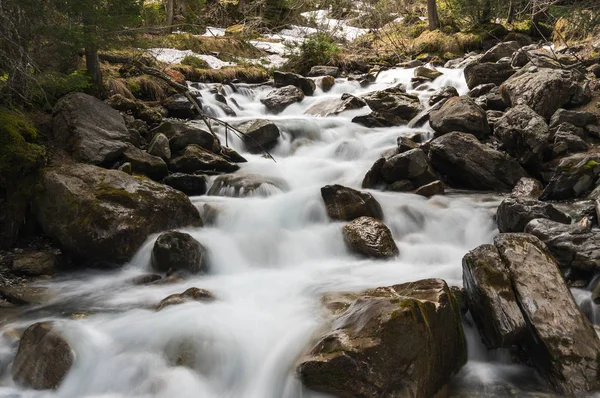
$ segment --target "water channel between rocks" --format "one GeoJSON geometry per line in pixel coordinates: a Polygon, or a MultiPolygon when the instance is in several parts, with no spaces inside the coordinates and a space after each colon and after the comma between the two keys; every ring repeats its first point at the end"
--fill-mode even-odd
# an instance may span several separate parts
{"type": "MultiPolygon", "coordinates": [[[[380,73],[375,83],[362,89],[358,82],[339,79],[329,93],[318,92],[276,116],[268,115],[259,98],[268,94],[269,87],[228,88],[228,97],[237,100],[237,117],[225,117],[214,102],[211,107],[217,116],[232,123],[257,118],[269,118],[279,125],[283,135],[279,144],[271,153],[276,161],[246,153],[240,140],[230,133],[227,142],[249,160],[237,174],[258,175],[267,182],[247,197],[212,196],[192,197],[202,213],[208,206],[218,213],[214,226],[186,230],[209,250],[211,274],[187,278],[179,284],[155,286],[134,286],[124,283],[135,276],[150,272],[150,255],[155,236],[150,237],[129,264],[117,272],[86,272],[47,282],[55,297],[49,304],[28,310],[3,326],[3,331],[50,319],[56,320],[57,326],[72,343],[77,359],[58,391],[23,391],[13,384],[7,371],[0,383],[0,397],[95,397],[308,398],[325,396],[303,389],[293,373],[299,357],[309,347],[315,332],[328,323],[319,300],[323,294],[338,291],[353,291],[434,277],[444,279],[452,286],[462,286],[461,258],[467,251],[490,241],[497,232],[492,214],[502,197],[485,194],[454,192],[429,199],[412,194],[371,191],[383,208],[385,222],[391,229],[401,255],[390,261],[363,259],[349,252],[342,239],[342,223],[329,221],[320,193],[321,186],[335,183],[359,189],[365,173],[384,151],[395,147],[398,136],[419,131],[430,133],[429,127],[410,129],[406,127],[367,128],[351,122],[352,117],[367,113],[367,108],[325,118],[304,115],[309,107],[347,93],[358,95],[403,83],[409,88],[413,69],[394,69],[380,73]],[[190,287],[206,288],[218,298],[212,303],[191,302],[157,311],[150,308],[168,295],[190,287]],[[192,367],[172,366],[168,359],[183,346],[193,355],[192,367]],[[87,314],[83,319],[72,319],[71,314],[87,314]]],[[[473,329],[466,324],[470,360],[457,377],[457,384],[466,389],[535,388],[536,378],[531,370],[511,363],[507,352],[487,353],[473,329]]],[[[432,90],[450,84],[461,94],[468,92],[461,69],[439,69],[445,74],[417,93],[425,104],[432,90]]],[[[7,369],[17,349],[6,337],[0,341],[0,368],[7,369]]],[[[200,86],[206,106],[210,105],[210,86],[200,86]]]]}

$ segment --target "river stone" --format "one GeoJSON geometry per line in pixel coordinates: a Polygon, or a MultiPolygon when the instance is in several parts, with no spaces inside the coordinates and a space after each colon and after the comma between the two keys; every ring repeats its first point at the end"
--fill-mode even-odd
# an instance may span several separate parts
{"type": "Polygon", "coordinates": [[[173,173],[163,179],[162,183],[172,187],[184,193],[189,196],[193,196],[204,195],[207,191],[207,182],[205,176],[201,175],[178,173],[173,173]]]}
{"type": "Polygon", "coordinates": [[[475,98],[485,95],[489,93],[494,89],[498,87],[496,84],[492,83],[488,83],[486,84],[481,84],[473,88],[469,91],[467,95],[470,97],[475,98]]]}
{"type": "Polygon", "coordinates": [[[443,195],[445,192],[445,186],[441,181],[437,180],[427,184],[421,186],[414,191],[415,194],[423,196],[429,198],[436,195],[443,195]]]}
{"type": "Polygon", "coordinates": [[[173,294],[168,296],[159,303],[157,307],[157,312],[169,306],[182,304],[188,301],[211,302],[215,300],[214,295],[210,291],[193,287],[188,289],[182,293],[173,294]]]}
{"type": "Polygon", "coordinates": [[[465,289],[467,304],[483,341],[487,348],[492,349],[503,347],[510,347],[522,341],[527,331],[527,326],[518,304],[507,270],[495,246],[487,244],[480,246],[466,254],[462,259],[463,279],[463,285],[465,289]]]}
{"type": "Polygon", "coordinates": [[[558,392],[569,395],[579,395],[600,389],[600,381],[598,377],[600,358],[600,341],[595,331],[577,305],[559,270],[556,262],[544,244],[537,238],[528,234],[501,234],[495,238],[494,243],[509,273],[513,288],[530,331],[531,341],[522,345],[538,369],[558,392]]]}
{"type": "Polygon", "coordinates": [[[312,96],[316,88],[315,82],[302,76],[298,74],[292,73],[287,72],[275,71],[273,75],[274,79],[274,86],[278,88],[281,87],[294,86],[302,90],[303,94],[307,96],[312,96]]]}
{"type": "Polygon", "coordinates": [[[133,173],[145,175],[156,181],[162,180],[168,173],[168,169],[167,165],[163,159],[159,157],[151,155],[145,151],[137,148],[130,144],[127,149],[123,152],[122,159],[131,164],[133,173]]]}
{"type": "Polygon", "coordinates": [[[454,132],[435,139],[430,143],[429,158],[432,166],[439,173],[446,176],[448,184],[453,187],[483,190],[510,191],[521,178],[528,175],[516,160],[508,158],[503,153],[490,148],[477,140],[473,135],[469,134],[454,132]]]}
{"type": "Polygon", "coordinates": [[[169,144],[172,151],[176,153],[183,150],[190,145],[196,145],[209,151],[214,153],[218,153],[221,147],[219,141],[210,132],[190,126],[186,126],[185,128],[182,128],[173,133],[169,139],[169,144]]]}
{"type": "Polygon", "coordinates": [[[285,181],[256,174],[236,174],[218,176],[213,183],[208,192],[208,195],[217,196],[240,197],[248,197],[259,196],[266,197],[289,190],[285,181]]]}
{"type": "Polygon", "coordinates": [[[148,147],[148,154],[159,157],[166,161],[170,159],[172,154],[169,143],[169,139],[162,133],[157,133],[153,138],[150,143],[148,147]]]}
{"type": "Polygon", "coordinates": [[[374,218],[364,216],[355,219],[351,222],[343,227],[343,234],[344,240],[348,247],[353,251],[369,257],[379,258],[396,257],[399,253],[398,249],[394,241],[390,230],[384,223],[374,218]]]}
{"type": "Polygon", "coordinates": [[[371,194],[366,192],[362,192],[336,184],[337,185],[328,185],[321,188],[321,195],[325,204],[327,213],[332,220],[341,221],[351,221],[359,217],[365,216],[377,219],[383,219],[383,214],[381,206],[371,194]]]}
{"type": "Polygon", "coordinates": [[[527,177],[522,177],[517,183],[514,187],[512,191],[510,196],[516,198],[525,198],[537,200],[541,195],[544,189],[542,183],[536,179],[527,177]]]}
{"type": "Polygon", "coordinates": [[[482,84],[487,84],[492,83],[499,86],[516,73],[511,67],[510,64],[504,63],[497,64],[491,63],[474,63],[465,67],[464,73],[467,85],[470,90],[482,84]]]}
{"type": "Polygon", "coordinates": [[[271,121],[264,119],[259,119],[242,124],[238,127],[241,132],[244,133],[244,143],[247,150],[252,153],[261,153],[265,150],[272,150],[277,144],[280,137],[280,131],[277,125],[271,121]]]}
{"type": "Polygon", "coordinates": [[[401,119],[407,122],[414,118],[418,113],[424,109],[417,96],[406,93],[403,87],[392,87],[387,89],[370,93],[362,97],[373,111],[385,117],[389,116],[396,119],[401,119]]]}
{"type": "Polygon", "coordinates": [[[388,158],[381,168],[381,174],[385,183],[392,183],[398,180],[409,180],[414,179],[424,174],[428,168],[428,164],[427,157],[421,149],[412,149],[388,158]]]}
{"type": "Polygon", "coordinates": [[[526,105],[519,105],[507,111],[494,125],[494,134],[504,145],[505,150],[512,156],[516,158],[520,163],[526,167],[534,167],[538,166],[542,163],[544,155],[548,148],[549,129],[544,119],[526,105]]]}
{"type": "Polygon", "coordinates": [[[203,273],[209,270],[206,248],[202,245],[190,235],[186,233],[175,231],[168,231],[161,234],[157,239],[153,247],[151,259],[152,268],[158,272],[167,272],[172,270],[176,270],[194,273],[203,273]]]}
{"type": "Polygon", "coordinates": [[[75,360],[75,356],[69,344],[61,334],[56,330],[51,322],[34,323],[24,331],[19,344],[19,348],[12,366],[12,375],[15,382],[37,390],[52,389],[57,389],[62,381],[69,371],[75,360]]]}
{"type": "Polygon", "coordinates": [[[576,128],[568,123],[562,123],[554,134],[552,148],[552,155],[556,157],[572,153],[584,152],[588,150],[589,146],[579,135],[575,134],[570,127],[576,128]]]}
{"type": "Polygon", "coordinates": [[[161,104],[168,112],[168,118],[190,119],[194,119],[197,115],[197,111],[194,106],[185,95],[181,94],[176,94],[163,100],[161,104]]]}
{"type": "Polygon", "coordinates": [[[576,154],[561,159],[558,164],[549,182],[544,190],[540,199],[543,200],[562,200],[580,197],[590,189],[600,173],[600,153],[576,154]]]}
{"type": "Polygon", "coordinates": [[[0,286],[0,298],[14,305],[23,306],[44,304],[54,298],[51,291],[45,287],[33,286],[25,284],[17,284],[19,285],[7,286],[0,286]]]}
{"type": "Polygon", "coordinates": [[[438,110],[430,112],[430,125],[435,131],[437,136],[457,131],[465,133],[469,133],[481,138],[486,137],[490,132],[485,111],[479,106],[469,97],[452,97],[446,101],[444,105],[438,110]]]}
{"type": "Polygon", "coordinates": [[[305,95],[302,90],[292,85],[290,85],[283,87],[274,89],[264,98],[260,100],[271,113],[277,114],[281,112],[290,105],[302,101],[305,95]]]}
{"type": "Polygon", "coordinates": [[[569,225],[550,220],[540,219],[535,219],[527,224],[525,231],[535,236],[544,242],[559,263],[560,267],[564,269],[571,268],[583,271],[587,273],[595,273],[600,271],[600,247],[597,242],[600,242],[600,232],[591,230],[590,225],[583,225],[579,223],[569,225]]]}
{"type": "Polygon", "coordinates": [[[457,304],[446,283],[438,279],[428,279],[415,282],[373,289],[359,294],[338,295],[327,299],[330,308],[339,308],[333,323],[335,329],[321,337],[309,354],[304,357],[296,370],[303,384],[310,389],[340,397],[370,398],[375,397],[432,397],[445,386],[466,361],[466,346],[457,304]]]}
{"type": "Polygon", "coordinates": [[[92,96],[81,93],[71,93],[59,100],[53,111],[53,143],[68,152],[76,161],[98,165],[105,165],[117,160],[127,148],[127,144],[130,140],[130,136],[122,116],[118,112],[102,101],[92,96]]]}
{"type": "Polygon", "coordinates": [[[531,220],[541,218],[552,220],[560,223],[571,224],[571,217],[559,210],[549,203],[539,201],[533,199],[508,197],[499,205],[496,216],[499,232],[523,232],[526,226],[531,220]]]}
{"type": "Polygon", "coordinates": [[[591,112],[583,111],[576,111],[572,110],[558,109],[552,116],[549,123],[551,128],[557,127],[563,123],[569,123],[577,127],[583,128],[589,125],[593,125],[598,124],[599,120],[597,115],[591,112]]]}
{"type": "Polygon", "coordinates": [[[429,105],[432,106],[436,104],[445,99],[453,97],[458,97],[459,95],[458,91],[452,86],[443,86],[432,94],[428,102],[429,105]]]}
{"type": "Polygon", "coordinates": [[[30,252],[16,255],[12,263],[12,271],[15,273],[29,276],[52,275],[56,272],[59,263],[57,255],[53,253],[40,251],[41,252],[30,252]]]}
{"type": "Polygon", "coordinates": [[[519,50],[521,47],[518,42],[514,41],[510,41],[508,42],[503,42],[496,45],[487,51],[479,61],[481,63],[496,62],[503,58],[508,57],[512,57],[513,53],[519,50]]]}
{"type": "Polygon", "coordinates": [[[325,117],[332,115],[337,115],[345,111],[350,110],[359,109],[367,106],[367,103],[361,98],[348,94],[343,94],[340,99],[330,99],[314,104],[305,111],[306,114],[325,117]]]}
{"type": "Polygon", "coordinates": [[[320,65],[318,66],[313,66],[310,70],[307,76],[312,77],[327,76],[331,76],[335,78],[337,78],[339,74],[339,68],[334,66],[324,66],[320,65]]]}
{"type": "Polygon", "coordinates": [[[433,81],[434,80],[438,77],[442,76],[444,74],[434,68],[429,68],[424,66],[420,66],[415,68],[414,72],[414,76],[417,77],[422,77],[433,81]]]}
{"type": "Polygon", "coordinates": [[[230,162],[223,157],[207,150],[197,145],[188,145],[179,155],[170,159],[169,163],[169,167],[173,172],[188,173],[194,173],[199,171],[233,172],[240,168],[237,164],[230,162]]]}
{"type": "Polygon", "coordinates": [[[198,210],[194,207],[185,194],[166,186],[141,177],[133,177],[118,170],[109,170],[85,164],[70,164],[43,170],[40,179],[39,190],[33,201],[33,211],[44,233],[58,243],[63,249],[79,258],[118,263],[123,263],[129,260],[147,238],[151,234],[173,228],[202,225],[198,210]]]}
{"type": "MultiPolygon", "coordinates": [[[[366,189],[377,188],[381,185],[384,185],[383,181],[382,170],[383,166],[386,162],[386,158],[382,157],[376,161],[366,174],[362,182],[361,187],[366,189]]],[[[411,188],[412,190],[412,183],[411,188]]]]}

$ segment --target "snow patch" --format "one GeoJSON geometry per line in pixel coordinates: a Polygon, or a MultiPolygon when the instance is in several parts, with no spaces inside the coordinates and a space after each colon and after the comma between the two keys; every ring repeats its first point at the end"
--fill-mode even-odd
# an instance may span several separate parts
{"type": "Polygon", "coordinates": [[[191,56],[199,58],[207,62],[210,67],[214,69],[219,69],[226,66],[233,66],[237,65],[236,63],[223,61],[216,57],[211,55],[197,54],[190,50],[180,50],[168,48],[153,48],[146,51],[161,62],[172,64],[180,63],[186,56],[191,56]]]}

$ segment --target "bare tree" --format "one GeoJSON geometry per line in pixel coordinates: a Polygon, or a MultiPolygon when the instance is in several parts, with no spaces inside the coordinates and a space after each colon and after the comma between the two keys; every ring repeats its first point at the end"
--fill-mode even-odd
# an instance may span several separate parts
{"type": "Polygon", "coordinates": [[[436,0],[428,0],[427,3],[428,20],[429,26],[429,30],[435,30],[439,28],[439,26],[440,26],[436,0]]]}
{"type": "Polygon", "coordinates": [[[174,4],[175,0],[167,0],[166,7],[166,26],[168,27],[169,33],[172,31],[173,22],[174,18],[174,10],[175,6],[174,4]]]}

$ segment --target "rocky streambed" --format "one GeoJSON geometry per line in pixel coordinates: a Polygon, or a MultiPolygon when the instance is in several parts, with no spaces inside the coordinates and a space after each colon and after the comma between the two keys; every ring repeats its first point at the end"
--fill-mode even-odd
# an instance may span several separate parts
{"type": "Polygon", "coordinates": [[[599,215],[600,131],[597,109],[583,106],[598,100],[597,80],[568,56],[510,42],[438,67],[419,64],[345,77],[336,68],[316,67],[309,77],[277,72],[269,85],[190,85],[205,113],[229,123],[205,123],[185,96],[174,96],[159,104],[146,104],[114,95],[105,103],[81,93],[64,97],[53,113],[54,160],[40,174],[31,208],[35,223],[54,244],[52,250],[18,252],[11,257],[12,272],[34,278],[31,283],[0,287],[3,311],[0,340],[0,395],[16,397],[381,397],[586,396],[599,390],[600,341],[596,332],[600,249],[599,215]]]}

